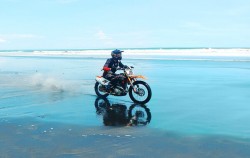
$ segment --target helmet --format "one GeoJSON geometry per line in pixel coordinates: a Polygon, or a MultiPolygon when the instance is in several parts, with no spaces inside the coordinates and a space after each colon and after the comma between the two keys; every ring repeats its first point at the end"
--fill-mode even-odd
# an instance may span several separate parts
{"type": "Polygon", "coordinates": [[[117,60],[121,60],[122,58],[122,53],[123,51],[116,49],[112,51],[111,54],[112,58],[117,60]]]}

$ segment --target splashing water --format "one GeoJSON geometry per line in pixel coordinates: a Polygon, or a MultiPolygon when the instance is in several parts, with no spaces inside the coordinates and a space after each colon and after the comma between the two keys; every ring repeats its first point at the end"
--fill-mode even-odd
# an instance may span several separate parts
{"type": "Polygon", "coordinates": [[[63,81],[59,79],[53,77],[42,75],[44,74],[39,73],[34,75],[33,75],[29,77],[30,82],[32,87],[38,87],[44,90],[51,90],[53,91],[64,92],[67,88],[68,90],[66,81],[63,81]]]}

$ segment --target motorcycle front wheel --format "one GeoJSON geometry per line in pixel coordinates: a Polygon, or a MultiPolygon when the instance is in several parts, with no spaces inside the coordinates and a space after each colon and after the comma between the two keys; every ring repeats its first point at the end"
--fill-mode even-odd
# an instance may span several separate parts
{"type": "Polygon", "coordinates": [[[102,87],[103,89],[103,84],[102,86],[99,82],[96,82],[95,85],[94,89],[95,89],[96,94],[100,97],[106,97],[110,94],[105,91],[101,91],[102,87]]]}
{"type": "Polygon", "coordinates": [[[136,81],[132,84],[135,86],[131,87],[130,85],[129,91],[129,95],[132,101],[136,103],[143,104],[145,104],[150,101],[152,94],[151,88],[150,87],[146,82],[142,81],[136,81]]]}

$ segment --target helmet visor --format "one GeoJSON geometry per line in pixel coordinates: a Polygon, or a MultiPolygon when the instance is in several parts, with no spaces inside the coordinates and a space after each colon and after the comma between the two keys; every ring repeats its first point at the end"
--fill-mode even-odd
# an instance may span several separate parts
{"type": "Polygon", "coordinates": [[[121,56],[120,52],[119,54],[114,54],[113,56],[117,58],[121,57],[121,56]]]}

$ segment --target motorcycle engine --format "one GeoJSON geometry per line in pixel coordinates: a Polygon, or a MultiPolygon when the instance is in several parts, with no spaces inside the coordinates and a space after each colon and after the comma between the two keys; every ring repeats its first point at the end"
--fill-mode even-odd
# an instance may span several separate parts
{"type": "Polygon", "coordinates": [[[118,86],[114,88],[114,91],[115,95],[121,96],[119,95],[125,95],[124,90],[122,87],[118,86]]]}

